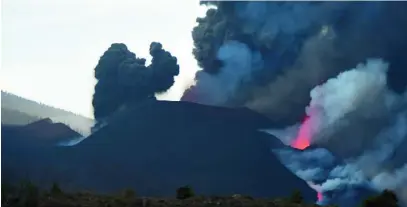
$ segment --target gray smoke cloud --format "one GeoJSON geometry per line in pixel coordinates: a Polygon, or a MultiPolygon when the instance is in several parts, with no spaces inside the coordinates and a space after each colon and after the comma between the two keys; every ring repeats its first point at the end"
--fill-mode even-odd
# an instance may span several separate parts
{"type": "Polygon", "coordinates": [[[205,90],[198,91],[202,94],[197,94],[194,96],[207,97],[200,102],[210,105],[221,105],[226,102],[227,102],[230,95],[236,92],[237,86],[243,82],[249,81],[253,72],[260,70],[263,66],[263,61],[260,53],[253,53],[247,45],[237,41],[229,41],[219,48],[217,55],[218,59],[224,62],[224,65],[217,75],[215,79],[208,73],[201,71],[197,73],[197,77],[200,81],[199,86],[205,88],[205,90]],[[210,91],[210,94],[205,93],[210,91]]]}
{"type": "Polygon", "coordinates": [[[244,2],[211,2],[205,4],[215,5],[217,9],[210,9],[205,18],[197,18],[198,26],[194,28],[193,37],[195,46],[194,53],[199,65],[204,69],[196,74],[196,85],[186,91],[182,100],[225,106],[246,106],[282,123],[292,124],[303,118],[305,111],[305,107],[310,101],[309,92],[316,86],[361,62],[370,57],[382,57],[392,63],[389,68],[388,77],[390,88],[398,92],[404,91],[407,80],[399,78],[407,75],[404,67],[407,63],[402,54],[407,54],[407,40],[403,37],[407,36],[407,15],[405,11],[407,7],[407,3],[403,2],[244,2]],[[258,57],[257,64],[253,64],[252,58],[241,58],[241,54],[234,50],[244,50],[252,52],[251,56],[246,52],[246,57],[258,57]],[[237,60],[248,62],[239,64],[253,67],[229,67],[237,60]],[[220,58],[219,54],[221,50],[229,53],[228,59],[220,58]],[[228,47],[231,42],[240,42],[239,47],[228,47]],[[230,50],[223,50],[227,46],[230,50]]]}
{"type": "MultiPolygon", "coordinates": [[[[217,7],[208,10],[206,17],[197,19],[198,24],[193,31],[194,48],[193,53],[201,69],[196,75],[196,85],[185,91],[182,100],[222,106],[245,106],[267,116],[278,124],[288,126],[284,129],[266,129],[262,130],[277,135],[285,144],[291,144],[300,126],[299,122],[307,113],[310,118],[302,127],[307,127],[314,148],[326,148],[326,152],[309,149],[303,152],[295,150],[276,151],[282,161],[301,177],[310,181],[310,185],[321,190],[331,201],[346,200],[356,200],[355,195],[368,189],[384,189],[384,183],[398,183],[390,185],[402,199],[407,190],[400,186],[407,186],[401,177],[407,157],[405,150],[407,143],[403,129],[406,107],[405,91],[407,83],[407,38],[407,2],[216,2],[202,2],[217,7]],[[311,150],[315,158],[303,154],[311,150]],[[376,58],[383,58],[387,63],[376,58]]],[[[353,206],[349,202],[341,206],[353,206]]]]}

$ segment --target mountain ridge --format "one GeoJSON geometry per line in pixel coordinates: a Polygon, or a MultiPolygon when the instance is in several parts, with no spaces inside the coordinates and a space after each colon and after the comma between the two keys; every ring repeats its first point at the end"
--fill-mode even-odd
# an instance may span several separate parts
{"type": "Polygon", "coordinates": [[[63,123],[67,125],[74,130],[86,135],[90,134],[90,128],[94,125],[94,120],[89,118],[69,111],[51,106],[38,102],[13,94],[9,92],[1,91],[1,101],[2,115],[4,115],[3,112],[6,112],[2,119],[2,123],[7,124],[18,124],[23,125],[46,118],[50,118],[54,122],[58,122],[63,123]],[[20,118],[16,118],[17,115],[20,118]]]}

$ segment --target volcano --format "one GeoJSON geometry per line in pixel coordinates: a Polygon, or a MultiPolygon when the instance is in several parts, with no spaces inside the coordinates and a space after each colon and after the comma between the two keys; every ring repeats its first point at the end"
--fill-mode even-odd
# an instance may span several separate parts
{"type": "MultiPolygon", "coordinates": [[[[290,194],[296,189],[300,190],[307,201],[316,201],[317,193],[308,186],[306,182],[297,177],[284,166],[279,161],[269,150],[284,146],[277,138],[257,130],[263,128],[268,128],[274,124],[268,119],[246,108],[232,109],[216,107],[184,102],[153,101],[146,104],[124,110],[111,119],[108,125],[97,131],[79,144],[67,147],[44,145],[13,145],[14,142],[2,142],[2,172],[3,180],[17,182],[28,177],[35,183],[43,187],[47,187],[56,181],[65,190],[88,190],[105,193],[114,192],[126,188],[133,188],[140,196],[174,196],[177,188],[189,184],[199,195],[229,195],[237,193],[257,197],[284,197],[290,194]]],[[[13,139],[21,135],[11,132],[3,135],[3,141],[13,139]]]]}

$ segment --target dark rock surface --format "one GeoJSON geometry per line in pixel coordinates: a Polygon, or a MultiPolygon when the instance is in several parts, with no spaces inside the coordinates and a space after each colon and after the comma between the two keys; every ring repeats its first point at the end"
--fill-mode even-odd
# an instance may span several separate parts
{"type": "MultiPolygon", "coordinates": [[[[28,177],[34,182],[45,187],[56,181],[61,187],[67,190],[85,189],[100,192],[113,192],[128,188],[134,188],[138,195],[149,196],[174,196],[177,188],[184,185],[191,185],[197,194],[212,195],[223,195],[242,194],[257,197],[276,197],[289,196],[296,188],[302,192],[306,200],[311,201],[316,199],[316,192],[282,165],[270,151],[271,147],[277,148],[283,146],[279,140],[256,129],[268,128],[274,124],[267,119],[247,109],[231,109],[199,105],[190,103],[156,101],[131,109],[125,110],[111,120],[110,124],[96,132],[77,145],[70,147],[57,147],[45,145],[17,146],[9,142],[2,142],[2,179],[12,182],[28,177]]],[[[12,139],[15,134],[6,131],[2,139],[12,139]]]]}

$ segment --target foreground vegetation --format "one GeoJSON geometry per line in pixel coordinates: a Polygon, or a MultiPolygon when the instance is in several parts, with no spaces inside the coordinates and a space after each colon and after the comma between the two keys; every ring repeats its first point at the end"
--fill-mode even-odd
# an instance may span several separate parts
{"type": "MultiPolygon", "coordinates": [[[[1,191],[2,195],[1,204],[4,207],[162,207],[166,206],[171,207],[210,207],[214,206],[221,207],[309,207],[316,207],[319,205],[313,204],[308,204],[304,203],[300,192],[296,191],[290,196],[286,198],[276,199],[254,199],[248,196],[239,195],[235,195],[227,197],[221,197],[213,196],[209,197],[195,196],[193,190],[188,186],[182,187],[176,190],[176,198],[158,198],[138,197],[133,190],[127,189],[116,195],[99,195],[88,192],[71,193],[63,192],[57,184],[53,185],[50,190],[41,192],[36,186],[29,182],[25,182],[18,187],[14,187],[2,184],[1,191]]],[[[393,192],[385,190],[382,194],[370,198],[364,201],[362,207],[398,207],[397,202],[397,198],[393,192]]]]}

